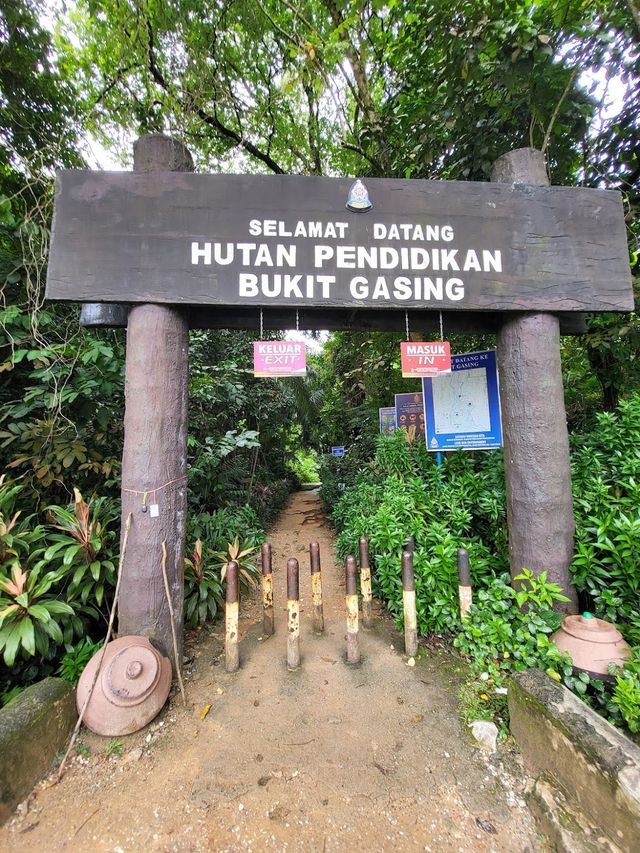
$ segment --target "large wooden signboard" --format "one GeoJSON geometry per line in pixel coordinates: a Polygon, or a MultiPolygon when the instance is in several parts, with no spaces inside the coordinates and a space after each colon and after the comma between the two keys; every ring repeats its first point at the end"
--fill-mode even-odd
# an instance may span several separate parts
{"type": "Polygon", "coordinates": [[[460,311],[593,311],[632,310],[633,302],[621,200],[617,192],[579,188],[514,186],[500,184],[378,179],[365,180],[369,209],[347,209],[354,180],[285,176],[239,176],[178,173],[120,173],[69,171],[59,173],[46,297],[55,300],[132,303],[143,302],[216,306],[367,309],[410,309],[460,311]]]}

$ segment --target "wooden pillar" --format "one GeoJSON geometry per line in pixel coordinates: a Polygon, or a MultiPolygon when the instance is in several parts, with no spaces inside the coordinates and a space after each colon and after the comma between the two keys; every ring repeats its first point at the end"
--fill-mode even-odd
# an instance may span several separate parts
{"type": "MultiPolygon", "coordinates": [[[[559,319],[550,313],[528,312],[507,316],[498,334],[497,351],[500,381],[511,574],[515,577],[525,566],[537,574],[546,570],[550,581],[558,582],[571,601],[559,608],[568,612],[577,612],[577,595],[570,576],[575,526],[573,512],[569,448],[561,371],[559,319]]],[[[493,167],[492,181],[540,186],[549,184],[543,153],[526,148],[509,152],[498,159],[493,167]]]]}
{"type": "MultiPolygon", "coordinates": [[[[186,470],[188,380],[188,324],[180,310],[164,305],[138,304],[131,308],[128,319],[125,376],[125,412],[122,472],[122,529],[130,511],[132,520],[123,566],[123,575],[118,610],[120,635],[144,635],[173,661],[171,626],[161,568],[162,542],[166,542],[168,575],[178,638],[178,660],[182,660],[183,622],[183,566],[187,495],[186,470]]],[[[163,135],[146,135],[134,144],[134,170],[141,172],[166,171],[194,171],[190,152],[181,144],[163,135]]],[[[149,198],[150,216],[157,200],[149,198]]]]}

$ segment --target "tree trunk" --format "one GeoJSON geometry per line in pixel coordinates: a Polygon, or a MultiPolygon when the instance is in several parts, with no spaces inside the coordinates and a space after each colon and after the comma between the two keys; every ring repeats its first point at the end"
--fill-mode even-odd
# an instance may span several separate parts
{"type": "MultiPolygon", "coordinates": [[[[146,635],[175,666],[170,617],[162,576],[162,542],[167,544],[167,572],[178,636],[178,661],[182,660],[183,565],[187,496],[186,469],[188,380],[188,324],[179,310],[165,306],[142,304],[131,308],[128,321],[126,362],[124,443],[122,469],[122,531],[130,512],[133,518],[123,562],[123,576],[118,610],[120,635],[146,635]]],[[[160,134],[140,138],[134,148],[134,170],[139,171],[193,171],[191,155],[181,144],[160,134]]]]}
{"type": "MultiPolygon", "coordinates": [[[[571,580],[570,569],[573,553],[574,521],[568,435],[561,372],[559,322],[552,314],[532,312],[509,316],[499,332],[497,350],[500,379],[511,576],[515,578],[525,566],[537,575],[546,570],[550,581],[558,582],[570,601],[558,608],[567,612],[577,612],[577,595],[571,580]]],[[[548,184],[543,155],[532,149],[522,149],[503,155],[494,165],[492,180],[499,182],[543,185],[548,184]]]]}

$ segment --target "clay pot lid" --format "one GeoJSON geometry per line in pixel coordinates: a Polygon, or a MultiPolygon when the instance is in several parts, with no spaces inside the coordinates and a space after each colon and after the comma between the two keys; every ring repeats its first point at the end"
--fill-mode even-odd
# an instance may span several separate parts
{"type": "Polygon", "coordinates": [[[622,636],[613,624],[592,616],[588,611],[583,614],[567,616],[563,621],[561,629],[568,634],[578,639],[593,643],[614,644],[622,640],[622,636]]]}
{"type": "MultiPolygon", "coordinates": [[[[145,637],[127,636],[113,641],[107,645],[101,667],[91,699],[85,712],[84,723],[97,734],[115,736],[132,733],[142,728],[155,718],[165,703],[171,686],[171,666],[169,660],[160,654],[145,637]]],[[[101,649],[92,658],[81,676],[77,690],[77,706],[80,713],[88,694],[102,655],[101,649]]]]}

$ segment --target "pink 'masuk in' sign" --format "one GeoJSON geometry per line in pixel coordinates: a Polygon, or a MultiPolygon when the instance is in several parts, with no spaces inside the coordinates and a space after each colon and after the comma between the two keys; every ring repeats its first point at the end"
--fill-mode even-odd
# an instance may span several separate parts
{"type": "Polygon", "coordinates": [[[306,375],[306,344],[299,341],[254,341],[254,377],[273,377],[302,376],[306,375]]]}

